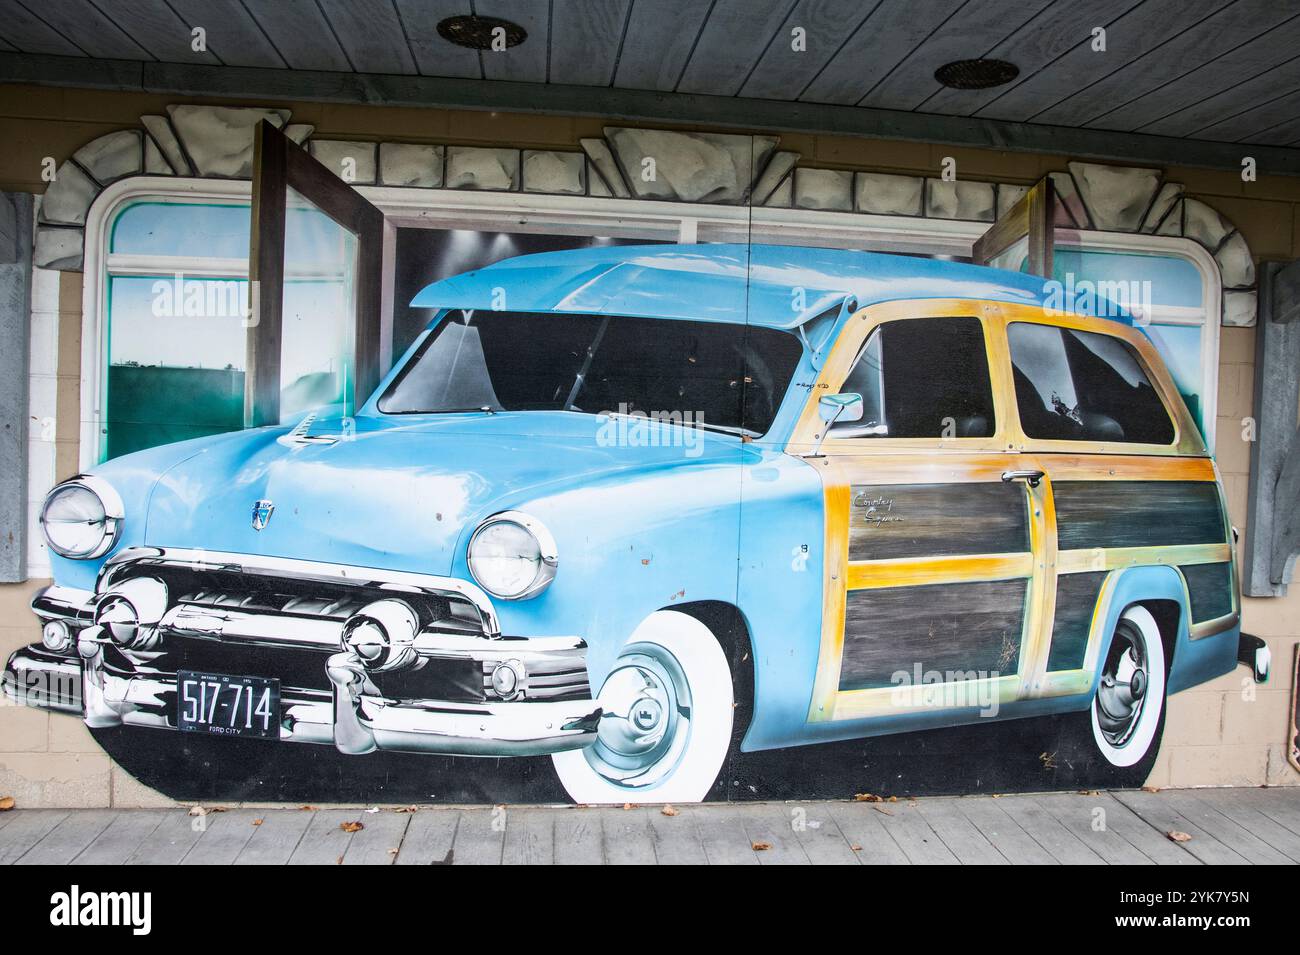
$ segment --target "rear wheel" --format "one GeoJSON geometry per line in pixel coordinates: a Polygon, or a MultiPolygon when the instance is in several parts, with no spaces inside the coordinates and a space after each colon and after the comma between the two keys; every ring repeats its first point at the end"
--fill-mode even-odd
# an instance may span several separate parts
{"type": "Polygon", "coordinates": [[[1103,768],[1112,782],[1135,787],[1145,781],[1157,756],[1165,719],[1166,677],[1167,669],[1164,647],[1157,622],[1145,607],[1135,606],[1125,611],[1118,622],[1105,657],[1100,664],[1101,676],[1089,712],[1091,748],[1101,758],[1103,768]]]}
{"type": "Polygon", "coordinates": [[[698,619],[677,611],[658,611],[641,623],[616,661],[598,694],[603,713],[596,741],[585,749],[554,754],[552,759],[559,778],[572,799],[580,803],[692,802],[705,798],[723,767],[731,740],[734,696],[727,658],[713,633],[698,619]]]}

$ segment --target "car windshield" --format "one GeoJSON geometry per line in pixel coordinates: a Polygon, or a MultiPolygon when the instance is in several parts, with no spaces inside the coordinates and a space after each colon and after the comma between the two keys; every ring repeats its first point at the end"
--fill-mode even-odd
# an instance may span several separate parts
{"type": "Polygon", "coordinates": [[[674,422],[758,436],[769,429],[803,350],[797,337],[783,331],[733,324],[578,314],[453,310],[444,316],[378,402],[379,411],[390,414],[562,410],[595,414],[642,414],[674,422]]]}

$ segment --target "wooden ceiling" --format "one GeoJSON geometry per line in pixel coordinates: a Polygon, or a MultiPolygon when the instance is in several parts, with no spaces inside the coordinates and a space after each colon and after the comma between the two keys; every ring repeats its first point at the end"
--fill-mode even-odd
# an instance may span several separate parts
{"type": "MultiPolygon", "coordinates": [[[[1300,147],[1300,0],[539,0],[0,0],[0,61],[13,54],[281,70],[438,77],[733,97],[740,116],[749,100],[829,105],[1204,141],[1300,147]],[[435,25],[445,17],[473,12],[514,21],[529,34],[523,44],[503,52],[479,52],[454,46],[439,36],[435,25]],[[934,79],[935,69],[952,60],[995,57],[1016,64],[1020,75],[1009,84],[986,90],[947,89],[934,79]],[[190,30],[206,30],[207,51],[192,51],[190,30]],[[805,31],[806,50],[791,49],[795,28],[805,31]],[[1094,29],[1105,29],[1105,51],[1094,50],[1094,29]]],[[[77,64],[68,59],[69,79],[76,80],[77,64]]]]}

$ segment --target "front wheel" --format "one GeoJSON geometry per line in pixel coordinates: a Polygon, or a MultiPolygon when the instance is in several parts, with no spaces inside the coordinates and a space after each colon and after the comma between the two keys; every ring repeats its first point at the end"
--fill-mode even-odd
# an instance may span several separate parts
{"type": "Polygon", "coordinates": [[[726,656],[714,634],[698,619],[677,611],[657,611],[639,625],[615,663],[598,694],[603,713],[596,741],[587,748],[552,755],[555,770],[570,797],[577,803],[655,803],[700,801],[706,797],[721,771],[729,749],[734,716],[732,679],[726,656]]]}

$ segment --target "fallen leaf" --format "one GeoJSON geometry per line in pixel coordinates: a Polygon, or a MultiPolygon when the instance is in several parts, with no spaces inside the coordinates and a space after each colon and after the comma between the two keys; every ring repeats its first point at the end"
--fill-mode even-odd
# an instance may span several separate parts
{"type": "Polygon", "coordinates": [[[1167,832],[1167,837],[1171,840],[1178,843],[1184,843],[1189,841],[1193,838],[1190,834],[1176,830],[1167,832]]]}
{"type": "Polygon", "coordinates": [[[627,802],[621,807],[625,810],[630,810],[634,808],[633,804],[627,802]]]}
{"type": "Polygon", "coordinates": [[[1042,752],[1039,757],[1044,769],[1053,769],[1057,767],[1056,760],[1055,762],[1056,753],[1054,752],[1050,753],[1042,752]]]}
{"type": "Polygon", "coordinates": [[[894,796],[890,796],[886,801],[890,803],[898,803],[898,797],[894,796]]]}
{"type": "Polygon", "coordinates": [[[662,815],[671,817],[679,815],[679,810],[671,805],[665,805],[661,810],[662,815]]]}
{"type": "Polygon", "coordinates": [[[189,815],[200,817],[215,813],[226,812],[225,808],[216,806],[208,807],[200,805],[195,805],[189,811],[189,815]]]}
{"type": "Polygon", "coordinates": [[[252,821],[252,825],[256,827],[264,824],[264,818],[257,818],[252,821]]]}
{"type": "Polygon", "coordinates": [[[299,807],[300,811],[317,811],[318,807],[312,805],[308,805],[304,804],[299,807]]]}
{"type": "Polygon", "coordinates": [[[341,855],[337,857],[336,862],[337,865],[342,865],[345,858],[341,855]]]}
{"type": "Polygon", "coordinates": [[[760,842],[756,841],[751,843],[753,851],[766,851],[772,849],[772,844],[765,842],[760,842]]]}
{"type": "Polygon", "coordinates": [[[1142,786],[1141,791],[1149,793],[1158,793],[1160,790],[1160,788],[1156,786],[1142,786]]]}
{"type": "Polygon", "coordinates": [[[345,832],[350,833],[354,833],[362,830],[366,827],[359,821],[348,821],[340,824],[340,829],[345,832]]]}
{"type": "Polygon", "coordinates": [[[8,811],[14,809],[16,804],[14,797],[10,796],[3,797],[0,797],[0,811],[8,811]]]}
{"type": "Polygon", "coordinates": [[[851,849],[856,852],[863,851],[863,847],[858,844],[851,844],[851,849]]]}
{"type": "Polygon", "coordinates": [[[886,815],[892,816],[893,814],[892,810],[889,809],[882,805],[873,805],[872,808],[886,815]]]}
{"type": "Polygon", "coordinates": [[[399,853],[400,849],[399,847],[396,847],[388,849],[388,854],[396,856],[399,853]]]}
{"type": "Polygon", "coordinates": [[[860,802],[875,803],[884,801],[883,798],[877,795],[869,793],[856,793],[852,799],[856,802],[860,802]]]}
{"type": "Polygon", "coordinates": [[[1092,790],[1085,789],[1079,791],[1079,795],[1090,796],[1095,796],[1099,795],[1099,791],[1094,789],[1092,790]]]}
{"type": "Polygon", "coordinates": [[[419,811],[419,807],[415,805],[408,805],[410,806],[398,807],[394,811],[398,813],[415,813],[419,811]]]}

